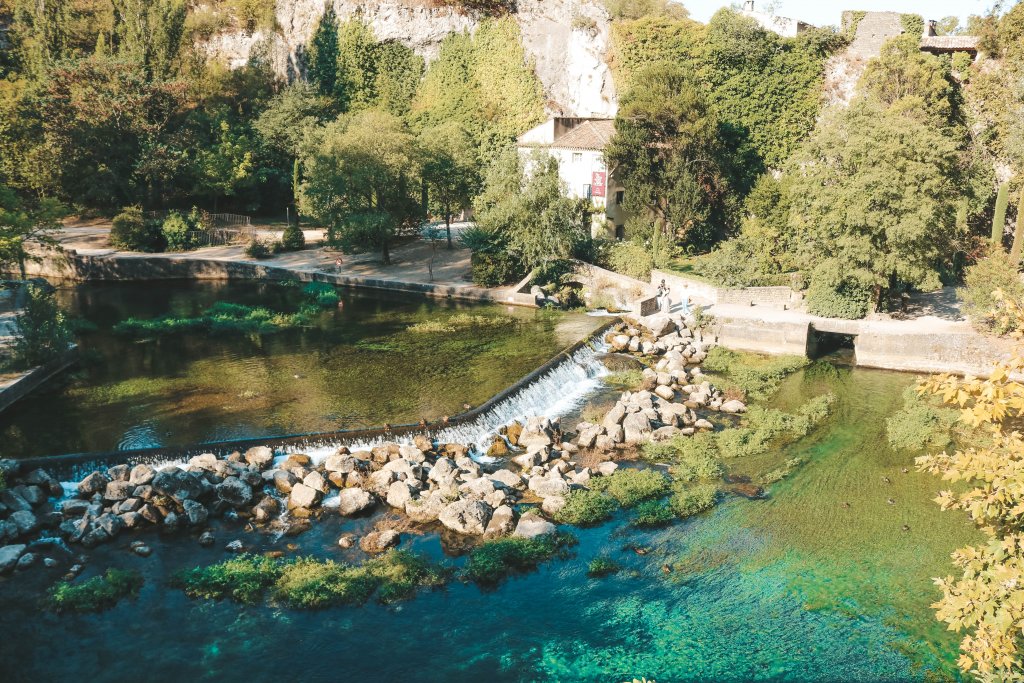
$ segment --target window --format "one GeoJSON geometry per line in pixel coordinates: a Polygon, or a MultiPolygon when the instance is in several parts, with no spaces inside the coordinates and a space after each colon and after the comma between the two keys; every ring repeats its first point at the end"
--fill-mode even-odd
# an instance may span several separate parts
{"type": "Polygon", "coordinates": [[[583,157],[582,153],[576,152],[572,154],[572,162],[575,164],[582,163],[583,157]]]}
{"type": "Polygon", "coordinates": [[[587,199],[592,199],[592,185],[586,183],[583,187],[583,196],[587,199]]]}
{"type": "Polygon", "coordinates": [[[615,199],[615,203],[618,205],[622,205],[624,201],[624,191],[620,190],[616,192],[615,199]]]}

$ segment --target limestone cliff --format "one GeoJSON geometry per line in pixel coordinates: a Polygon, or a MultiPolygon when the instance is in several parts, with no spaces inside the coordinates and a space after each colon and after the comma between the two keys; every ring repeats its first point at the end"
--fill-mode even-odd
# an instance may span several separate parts
{"type": "MultiPolygon", "coordinates": [[[[214,36],[204,44],[208,54],[225,60],[234,67],[245,64],[257,50],[265,51],[279,75],[292,77],[297,73],[301,55],[329,2],[342,21],[360,14],[381,40],[397,40],[410,47],[429,61],[437,55],[442,40],[450,33],[475,30],[479,20],[449,8],[437,8],[416,0],[278,0],[276,12],[278,27],[273,33],[230,31],[214,36]]],[[[611,71],[605,61],[609,40],[609,18],[604,9],[591,0],[519,0],[515,16],[521,29],[524,49],[533,61],[538,76],[544,86],[551,111],[574,115],[608,116],[615,113],[617,102],[611,71]]]]}

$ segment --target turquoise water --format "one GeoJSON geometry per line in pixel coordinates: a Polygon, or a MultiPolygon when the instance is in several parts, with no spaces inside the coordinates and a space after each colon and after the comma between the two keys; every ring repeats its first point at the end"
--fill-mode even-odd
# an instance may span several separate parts
{"type": "MultiPolygon", "coordinates": [[[[893,453],[884,439],[884,417],[898,405],[911,376],[829,366],[829,372],[809,371],[788,379],[775,403],[786,408],[827,389],[840,397],[835,416],[807,438],[751,462],[727,461],[734,473],[766,472],[795,455],[808,460],[760,502],[730,497],[709,513],[656,532],[636,532],[621,515],[602,527],[575,531],[581,541],[570,559],[553,561],[534,573],[510,579],[492,591],[458,583],[391,607],[378,605],[307,612],[190,600],[166,584],[174,570],[222,560],[221,550],[203,550],[187,539],[144,536],[156,552],[148,559],[134,557],[123,547],[107,546],[92,552],[88,573],[97,573],[110,565],[136,567],[147,577],[141,595],[97,616],[37,614],[38,590],[54,578],[42,571],[0,584],[0,655],[11,680],[50,680],[72,677],[104,682],[135,678],[225,681],[354,679],[400,681],[623,681],[642,676],[659,681],[896,681],[955,679],[956,635],[944,632],[928,605],[938,597],[929,577],[950,573],[949,552],[979,538],[961,514],[941,513],[931,499],[942,486],[938,478],[901,470],[912,465],[913,454],[893,453]],[[604,580],[586,577],[587,562],[600,555],[611,556],[627,569],[604,580]]],[[[218,539],[261,539],[259,548],[358,561],[359,551],[341,551],[334,542],[342,532],[366,530],[376,519],[344,520],[329,514],[297,540],[244,535],[238,523],[217,527],[218,539]]],[[[458,565],[464,560],[434,532],[404,536],[403,545],[458,565]]]]}

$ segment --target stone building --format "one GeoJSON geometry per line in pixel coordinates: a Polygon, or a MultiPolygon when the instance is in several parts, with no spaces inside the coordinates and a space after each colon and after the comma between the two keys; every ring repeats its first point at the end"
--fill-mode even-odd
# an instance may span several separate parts
{"type": "Polygon", "coordinates": [[[536,154],[547,154],[558,160],[560,177],[564,182],[570,196],[589,200],[593,209],[591,216],[591,231],[595,238],[624,238],[625,213],[623,209],[624,187],[616,179],[614,169],[608,170],[604,153],[615,132],[614,120],[607,118],[555,117],[519,136],[518,150],[525,163],[527,174],[531,169],[531,161],[536,154]]]}
{"type": "Polygon", "coordinates": [[[745,0],[743,9],[739,12],[744,16],[753,19],[763,28],[784,37],[793,37],[813,27],[812,25],[797,19],[777,16],[756,10],[754,0],[745,0]]]}

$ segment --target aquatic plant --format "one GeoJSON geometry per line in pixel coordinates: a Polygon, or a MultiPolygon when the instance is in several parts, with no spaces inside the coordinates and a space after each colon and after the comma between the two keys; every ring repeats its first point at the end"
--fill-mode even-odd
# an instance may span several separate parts
{"type": "Polygon", "coordinates": [[[618,504],[615,499],[606,494],[599,491],[587,490],[576,490],[570,492],[566,499],[566,505],[554,515],[555,521],[576,526],[589,526],[605,521],[611,517],[618,508],[618,504]]]}
{"type": "Polygon", "coordinates": [[[540,564],[556,557],[564,557],[568,555],[568,549],[578,543],[577,537],[565,532],[556,532],[535,538],[510,537],[486,542],[475,549],[470,555],[464,571],[467,578],[477,583],[485,585],[494,585],[511,574],[531,571],[537,568],[540,564]]]}
{"type": "Polygon", "coordinates": [[[309,282],[302,290],[305,297],[312,303],[324,308],[329,308],[337,306],[341,298],[334,286],[323,282],[309,282]]]}
{"type": "Polygon", "coordinates": [[[897,450],[920,451],[926,448],[942,450],[951,442],[951,430],[956,422],[957,414],[955,410],[933,406],[911,386],[904,394],[904,407],[886,420],[886,435],[891,446],[897,450]]]}
{"type": "Polygon", "coordinates": [[[661,497],[669,491],[669,482],[661,473],[648,469],[624,469],[616,472],[610,476],[592,479],[590,484],[593,489],[606,492],[618,501],[623,508],[631,508],[643,501],[661,497]]]}
{"type": "Polygon", "coordinates": [[[702,432],[691,436],[677,436],[665,442],[649,442],[643,445],[641,453],[644,459],[651,462],[668,463],[672,465],[671,472],[673,478],[686,481],[719,479],[723,473],[719,459],[720,454],[715,434],[710,432],[702,432]]]}
{"type": "Polygon", "coordinates": [[[645,501],[639,504],[635,507],[633,516],[630,521],[631,525],[641,528],[654,528],[664,526],[670,523],[676,519],[676,513],[669,503],[659,499],[645,501]]]}
{"type": "Polygon", "coordinates": [[[678,518],[685,518],[705,511],[714,507],[717,502],[719,494],[719,488],[712,484],[699,484],[686,486],[679,482],[675,482],[672,487],[673,491],[669,501],[669,505],[678,518]]]}
{"type": "Polygon", "coordinates": [[[769,485],[782,480],[789,476],[797,468],[805,462],[802,458],[791,458],[785,462],[782,466],[763,475],[760,480],[763,485],[769,485]]]}
{"type": "Polygon", "coordinates": [[[587,575],[592,578],[602,578],[619,572],[623,568],[619,564],[610,558],[605,556],[600,556],[593,559],[588,565],[587,575]]]}
{"type": "Polygon", "coordinates": [[[828,417],[837,399],[834,394],[829,393],[811,399],[801,406],[796,413],[792,414],[775,409],[752,406],[744,417],[743,426],[716,433],[715,437],[719,451],[725,457],[735,458],[759,455],[768,451],[771,446],[791,443],[809,434],[812,429],[828,417]]]}
{"type": "Polygon", "coordinates": [[[809,360],[803,357],[793,356],[777,356],[769,357],[751,353],[732,351],[719,346],[710,351],[702,366],[705,372],[722,375],[727,381],[722,384],[730,384],[743,392],[748,399],[763,400],[771,397],[778,389],[785,377],[809,364],[809,360]]]}
{"type": "Polygon", "coordinates": [[[605,377],[604,381],[609,384],[618,385],[634,388],[641,386],[644,380],[642,371],[638,369],[631,369],[614,372],[605,377]]]}
{"type": "Polygon", "coordinates": [[[417,334],[453,333],[463,330],[478,328],[487,329],[498,329],[515,325],[517,321],[514,317],[495,315],[484,315],[465,313],[459,313],[442,320],[431,320],[411,325],[407,331],[417,334]]]}
{"type": "Polygon", "coordinates": [[[171,585],[182,589],[191,598],[218,599],[229,598],[240,603],[251,604],[259,602],[268,588],[275,584],[283,570],[282,563],[276,559],[256,555],[245,554],[205,567],[199,567],[179,572],[171,579],[171,585]]]}
{"type": "Polygon", "coordinates": [[[136,571],[119,570],[111,568],[106,571],[104,575],[93,577],[77,585],[63,580],[52,588],[48,600],[49,606],[56,611],[93,612],[112,607],[124,597],[137,594],[143,583],[142,575],[136,571]]]}

